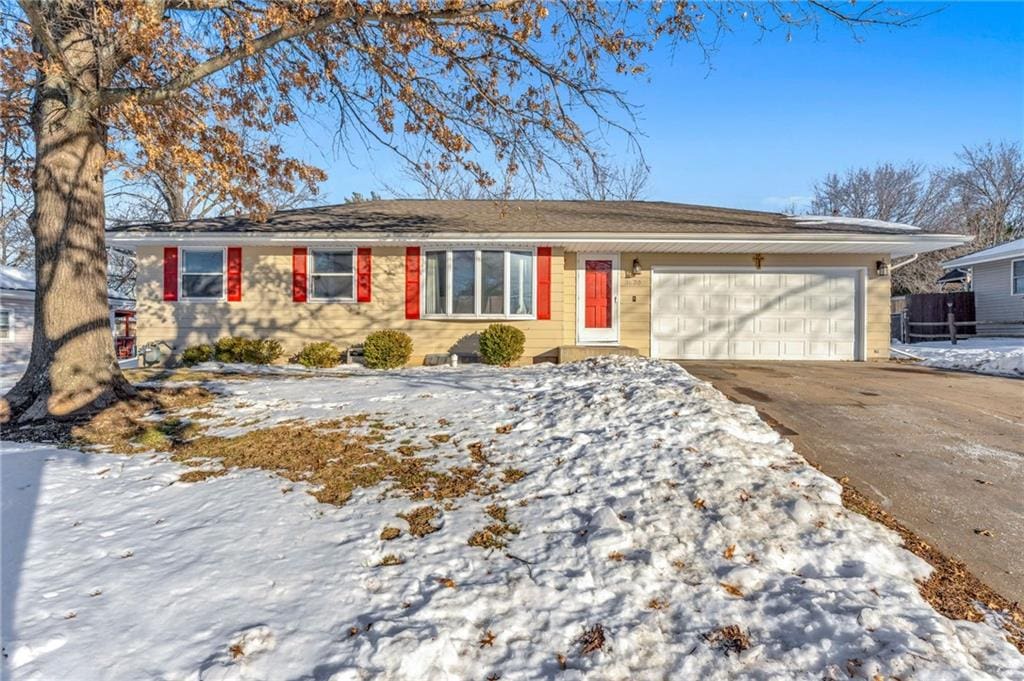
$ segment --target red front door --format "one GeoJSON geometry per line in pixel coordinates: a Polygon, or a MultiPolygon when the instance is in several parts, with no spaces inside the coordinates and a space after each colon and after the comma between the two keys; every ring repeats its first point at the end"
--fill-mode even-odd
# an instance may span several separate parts
{"type": "Polygon", "coordinates": [[[612,327],[612,262],[608,260],[587,260],[585,268],[585,328],[592,329],[607,329],[612,327]]]}

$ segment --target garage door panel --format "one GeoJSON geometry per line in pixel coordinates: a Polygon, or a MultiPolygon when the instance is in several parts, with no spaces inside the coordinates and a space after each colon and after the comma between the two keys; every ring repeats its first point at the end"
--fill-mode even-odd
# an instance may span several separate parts
{"type": "Polygon", "coordinates": [[[805,320],[805,335],[812,338],[810,339],[826,337],[831,334],[831,320],[828,318],[809,318],[805,320]]]}
{"type": "Polygon", "coordinates": [[[803,296],[798,297],[786,297],[780,298],[780,305],[781,311],[788,313],[802,313],[806,311],[807,303],[807,298],[803,296]]]}
{"type": "Polygon", "coordinates": [[[658,357],[686,359],[714,358],[729,359],[855,359],[857,323],[855,276],[847,272],[766,272],[750,273],[702,272],[672,273],[655,271],[652,281],[652,354],[658,357]]]}
{"type": "Polygon", "coordinates": [[[843,337],[852,337],[856,331],[856,327],[854,320],[836,319],[832,321],[832,335],[843,337]]]}
{"type": "Polygon", "coordinates": [[[790,336],[798,335],[802,336],[807,334],[807,320],[803,318],[788,318],[782,320],[783,330],[783,335],[790,336]]]}

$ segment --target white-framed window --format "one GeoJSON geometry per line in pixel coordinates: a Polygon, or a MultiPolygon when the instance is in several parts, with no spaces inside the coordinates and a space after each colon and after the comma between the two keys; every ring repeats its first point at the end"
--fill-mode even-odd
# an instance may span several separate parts
{"type": "Polygon", "coordinates": [[[223,300],[225,293],[225,267],[226,259],[224,249],[202,249],[182,248],[181,253],[180,284],[181,298],[185,300],[223,300]]]}
{"type": "Polygon", "coordinates": [[[14,340],[14,315],[13,311],[6,309],[0,309],[0,341],[5,342],[9,342],[14,340]]]}
{"type": "Polygon", "coordinates": [[[535,250],[471,249],[432,249],[424,251],[421,281],[424,317],[505,318],[535,318],[536,283],[535,250]]]}
{"type": "Polygon", "coordinates": [[[1024,295],[1024,259],[1019,259],[1011,262],[1011,293],[1014,295],[1024,295]]]}
{"type": "Polygon", "coordinates": [[[309,249],[309,298],[315,301],[354,302],[356,297],[355,274],[355,254],[353,249],[309,249]]]}

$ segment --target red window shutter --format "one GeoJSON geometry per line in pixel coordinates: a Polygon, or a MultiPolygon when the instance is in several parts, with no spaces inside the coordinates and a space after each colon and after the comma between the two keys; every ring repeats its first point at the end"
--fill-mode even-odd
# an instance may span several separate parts
{"type": "Polygon", "coordinates": [[[237,302],[242,300],[242,247],[229,247],[227,250],[227,300],[230,302],[237,302]]]}
{"type": "Polygon", "coordinates": [[[357,301],[361,303],[364,302],[371,302],[372,278],[372,252],[370,248],[359,248],[357,252],[357,301]]]}
{"type": "Polygon", "coordinates": [[[552,251],[551,247],[539,247],[537,250],[537,318],[541,320],[551,320],[551,257],[552,251]]]}
{"type": "Polygon", "coordinates": [[[406,319],[420,319],[420,294],[419,290],[420,286],[419,282],[420,276],[420,247],[407,247],[406,252],[406,319]]]}
{"type": "Polygon", "coordinates": [[[163,300],[168,301],[178,301],[178,248],[174,247],[165,247],[163,254],[163,300]]]}
{"type": "Polygon", "coordinates": [[[293,302],[306,302],[307,298],[307,249],[303,247],[301,248],[293,248],[293,302]]]}

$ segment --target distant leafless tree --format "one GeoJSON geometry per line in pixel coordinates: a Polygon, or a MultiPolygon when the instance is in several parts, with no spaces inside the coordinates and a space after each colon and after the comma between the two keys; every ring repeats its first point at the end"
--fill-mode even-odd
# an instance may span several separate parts
{"type": "Polygon", "coordinates": [[[30,211],[29,196],[5,186],[0,191],[0,264],[17,267],[27,267],[31,265],[34,249],[34,245],[28,221],[30,211]]]}
{"type": "Polygon", "coordinates": [[[388,193],[400,198],[419,198],[449,200],[510,200],[532,198],[539,198],[534,185],[537,175],[529,173],[518,175],[507,173],[495,179],[484,180],[460,167],[442,161],[430,160],[424,155],[416,162],[409,165],[403,169],[404,178],[415,188],[411,190],[397,187],[390,187],[388,193]]]}
{"type": "Polygon", "coordinates": [[[641,158],[627,166],[617,166],[603,158],[582,160],[567,171],[567,198],[574,198],[599,201],[613,200],[628,201],[640,200],[646,197],[646,187],[650,177],[650,168],[641,158]]]}
{"type": "Polygon", "coordinates": [[[815,185],[811,213],[869,218],[913,224],[925,230],[957,232],[974,236],[973,241],[964,247],[923,254],[918,260],[893,272],[893,293],[897,295],[938,291],[937,279],[942,273],[941,262],[1015,238],[1024,237],[1024,157],[1019,143],[990,143],[964,148],[956,155],[957,164],[949,168],[930,170],[918,163],[908,163],[898,166],[887,162],[876,167],[850,170],[841,175],[831,174],[815,185]]]}
{"type": "Polygon", "coordinates": [[[842,174],[830,174],[814,186],[811,210],[813,214],[866,218],[911,224],[929,230],[949,228],[951,194],[949,180],[943,172],[930,172],[922,164],[908,163],[901,165],[885,163],[873,168],[851,169],[842,174]]]}
{"type": "MultiPolygon", "coordinates": [[[[952,186],[947,172],[929,170],[919,163],[894,164],[885,163],[873,168],[852,169],[841,175],[831,174],[815,185],[810,209],[813,214],[867,218],[910,224],[931,231],[963,231],[963,224],[953,207],[952,186]]],[[[925,254],[915,261],[894,271],[892,285],[894,295],[938,290],[936,280],[942,273],[941,262],[952,256],[948,250],[933,254],[925,254]]]]}
{"type": "Polygon", "coordinates": [[[972,249],[983,248],[1016,238],[1024,238],[1024,160],[1020,143],[1002,143],[995,144],[990,142],[974,147],[965,147],[957,156],[960,165],[949,173],[958,205],[970,233],[976,235],[972,249]]]}

